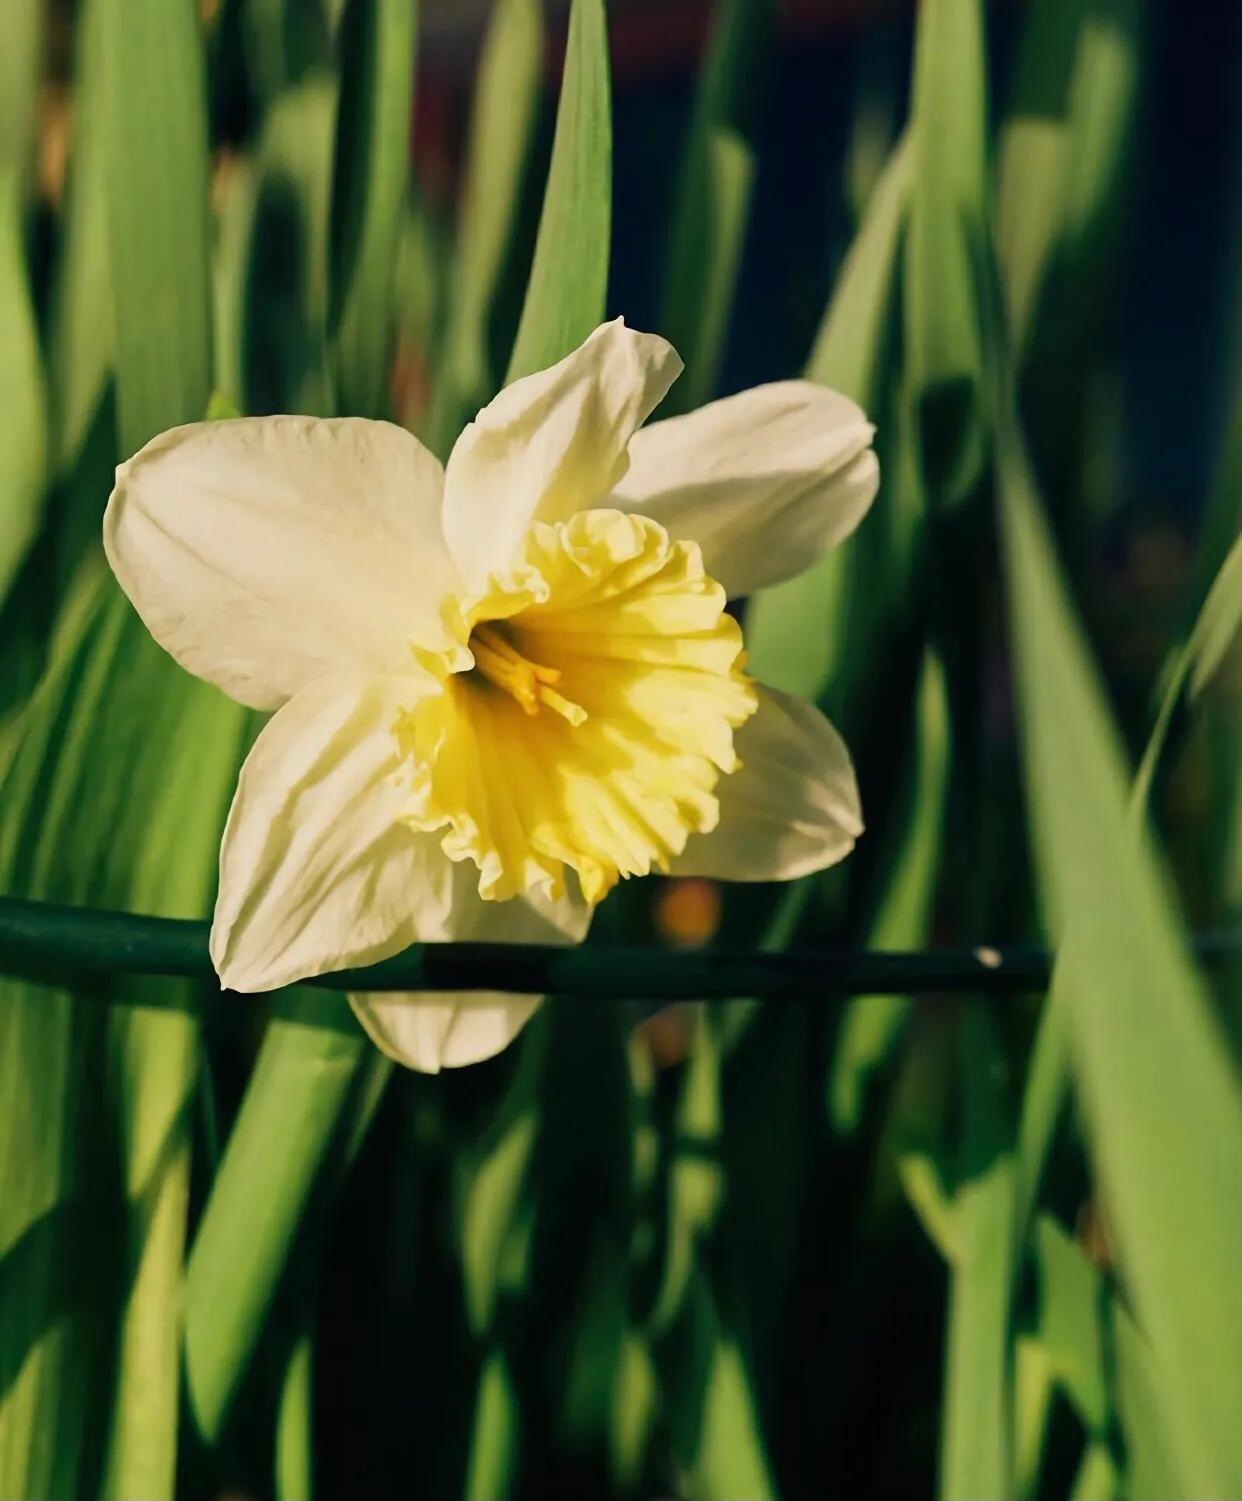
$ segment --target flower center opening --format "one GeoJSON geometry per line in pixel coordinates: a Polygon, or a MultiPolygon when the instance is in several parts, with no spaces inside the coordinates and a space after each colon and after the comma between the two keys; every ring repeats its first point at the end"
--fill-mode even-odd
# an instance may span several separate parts
{"type": "Polygon", "coordinates": [[[529,716],[536,716],[544,706],[558,714],[573,726],[581,725],[587,718],[586,710],[557,692],[555,685],[561,682],[563,675],[561,671],[528,660],[509,639],[502,625],[493,622],[475,626],[469,639],[469,649],[474,658],[475,671],[487,681],[511,696],[529,716]]]}

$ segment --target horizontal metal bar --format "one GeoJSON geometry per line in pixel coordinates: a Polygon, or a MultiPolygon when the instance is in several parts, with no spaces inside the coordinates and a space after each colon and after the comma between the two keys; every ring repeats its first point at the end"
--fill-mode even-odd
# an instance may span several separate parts
{"type": "MultiPolygon", "coordinates": [[[[467,943],[419,944],[369,968],[323,976],[304,983],[337,991],[501,991],[614,1000],[724,999],[742,996],[807,998],[869,994],[1006,993],[1044,988],[1052,965],[1048,953],[1036,948],[995,949],[986,947],[909,953],[802,947],[779,953],[709,949],[686,951],[608,947],[467,943]]],[[[64,982],[85,981],[116,975],[215,978],[208,952],[209,923],[71,907],[0,896],[0,974],[64,982]]],[[[1205,963],[1242,950],[1242,929],[1200,936],[1196,948],[1205,963]]]]}

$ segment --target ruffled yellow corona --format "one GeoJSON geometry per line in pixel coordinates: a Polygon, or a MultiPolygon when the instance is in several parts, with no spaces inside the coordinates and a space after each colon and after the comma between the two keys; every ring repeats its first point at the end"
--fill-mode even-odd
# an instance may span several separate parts
{"type": "Polygon", "coordinates": [[[523,567],[491,579],[485,593],[471,601],[450,600],[445,612],[452,647],[437,654],[417,648],[417,660],[439,684],[399,717],[395,730],[409,765],[413,793],[405,818],[420,833],[442,830],[445,855],[477,864],[481,897],[506,900],[544,885],[552,896],[563,895],[565,866],[576,871],[585,900],[596,904],[620,878],[666,869],[692,833],[709,833],[719,820],[716,780],[738,766],[732,734],[758,706],[754,689],[741,671],[742,641],[739,625],[725,612],[725,590],[706,576],[697,544],[672,541],[657,522],[612,510],[595,510],[554,525],[535,523],[527,537],[523,567]]]}

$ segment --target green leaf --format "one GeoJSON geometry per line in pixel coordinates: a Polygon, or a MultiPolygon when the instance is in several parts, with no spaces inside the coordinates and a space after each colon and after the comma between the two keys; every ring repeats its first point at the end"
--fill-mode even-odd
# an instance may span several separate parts
{"type": "Polygon", "coordinates": [[[701,70],[687,144],[678,181],[664,289],[661,330],[678,350],[687,367],[664,402],[664,416],[700,407],[714,392],[732,305],[754,181],[754,122],[756,100],[772,36],[773,0],[720,0],[701,70]]]}
{"type": "Polygon", "coordinates": [[[1122,225],[1136,143],[1136,128],[1143,97],[1142,87],[1149,22],[1147,0],[1089,0],[1076,51],[1069,101],[1070,156],[1067,185],[1065,236],[1066,276],[1083,304],[1098,292],[1101,277],[1108,274],[1115,238],[1122,225]]]}
{"type": "Polygon", "coordinates": [[[305,1326],[298,1335],[289,1354],[281,1389],[277,1422],[275,1472],[277,1501],[304,1501],[313,1494],[313,1433],[314,1363],[313,1310],[308,1310],[305,1326]]]}
{"type": "Polygon", "coordinates": [[[24,200],[37,126],[36,104],[43,68],[45,6],[37,0],[12,0],[5,12],[5,48],[0,57],[0,175],[10,178],[19,198],[24,200]]]}
{"type": "Polygon", "coordinates": [[[211,354],[207,135],[202,46],[195,5],[189,0],[100,0],[100,45],[105,68],[101,130],[106,161],[107,213],[117,344],[119,445],[126,456],[165,428],[203,416],[212,387],[211,354]]]}
{"type": "Polygon", "coordinates": [[[0,444],[0,602],[4,597],[38,527],[45,474],[46,424],[41,359],[26,262],[26,189],[36,122],[35,104],[42,68],[44,6],[37,0],[16,0],[5,13],[5,46],[0,51],[0,409],[4,414],[4,436],[0,444]]]}
{"type": "MultiPolygon", "coordinates": [[[[923,946],[928,938],[938,877],[951,762],[951,738],[945,677],[939,658],[929,651],[925,653],[915,711],[916,739],[906,793],[891,820],[896,835],[880,864],[881,897],[868,933],[868,949],[914,950],[923,946]]],[[[846,1011],[835,1046],[829,1084],[829,1110],[835,1129],[850,1134],[860,1127],[865,1093],[872,1074],[883,1064],[903,1032],[911,1003],[909,997],[876,995],[854,998],[846,1011]]]]}
{"type": "Polygon", "coordinates": [[[467,1501],[495,1501],[510,1494],[515,1465],[520,1419],[513,1379],[505,1352],[494,1348],[485,1357],[478,1386],[472,1428],[472,1442],[463,1494],[467,1501]]]}
{"type": "Polygon", "coordinates": [[[333,211],[333,282],[335,354],[339,408],[346,414],[379,417],[389,412],[388,379],[392,348],[392,298],[393,270],[410,169],[409,152],[417,29],[417,0],[353,0],[345,14],[342,47],[342,84],[333,211]]]}
{"type": "Polygon", "coordinates": [[[4,414],[4,434],[0,444],[0,602],[4,599],[37,531],[42,509],[46,462],[46,424],[42,364],[27,272],[24,244],[25,215],[12,170],[0,160],[0,409],[4,414]]]}
{"type": "Polygon", "coordinates": [[[689,1282],[683,1313],[660,1348],[661,1379],[674,1453],[680,1472],[679,1493],[692,1501],[731,1501],[737,1497],[766,1501],[778,1495],[758,1416],[757,1405],[745,1358],[735,1334],[723,1318],[711,1285],[700,1271],[689,1282]]]}
{"type": "MultiPolygon", "coordinates": [[[[211,388],[208,174],[203,47],[195,7],[184,0],[100,0],[101,89],[109,249],[116,327],[116,384],[120,447],[128,454],[164,428],[203,417],[211,388]]],[[[105,1459],[104,1490],[114,1494],[164,1495],[173,1489],[179,1395],[181,1282],[189,1172],[190,1112],[198,1081],[198,1031],[188,991],[183,1012],[118,1011],[111,1019],[109,1049],[120,1149],[120,1180],[130,1199],[124,1255],[132,1277],[116,1349],[115,1400],[105,1459]]],[[[248,724],[247,712],[177,669],[149,637],[119,592],[109,585],[104,618],[119,620],[120,646],[106,660],[117,679],[91,726],[99,754],[95,795],[104,798],[120,773],[133,777],[134,792],[116,798],[125,820],[119,828],[97,830],[98,851],[78,845],[72,859],[97,862],[115,885],[89,891],[89,902],[186,916],[205,912],[214,889],[219,835],[248,724]]],[[[132,986],[133,999],[168,995],[169,986],[152,980],[132,986]]]]}
{"type": "Polygon", "coordinates": [[[1089,0],[1039,0],[1027,10],[1014,94],[1000,138],[997,166],[996,238],[998,263],[1006,300],[1007,328],[1015,350],[1023,350],[1064,221],[1072,142],[1067,120],[1074,56],[1082,19],[1089,0]]]}
{"type": "MultiPolygon", "coordinates": [[[[858,565],[860,551],[877,522],[879,510],[918,492],[908,444],[900,443],[898,484],[887,476],[874,512],[864,523],[864,531],[802,575],[761,593],[748,607],[746,629],[750,666],[762,682],[819,701],[834,687],[838,703],[845,693],[840,686],[850,659],[866,660],[868,644],[854,635],[866,622],[850,612],[858,609],[858,565]]],[[[890,359],[897,290],[896,273],[910,182],[910,149],[904,140],[895,150],[877,184],[826,311],[806,372],[808,378],[847,393],[874,415],[881,402],[890,359]]],[[[899,569],[885,569],[888,588],[900,589],[899,569]]]]}
{"type": "Polygon", "coordinates": [[[879,402],[895,312],[896,275],[911,193],[913,150],[908,135],[897,144],[876,184],[857,235],[844,262],[806,367],[806,378],[849,395],[870,412],[879,402]]]}
{"type": "Polygon", "coordinates": [[[608,276],[611,229],[611,111],[606,18],[602,0],[573,0],[563,81],[546,189],[526,296],[505,383],[553,365],[582,343],[603,320],[608,276]]]}
{"type": "MultiPolygon", "coordinates": [[[[102,1443],[108,1494],[171,1494],[178,1404],[180,1269],[188,1175],[189,1110],[197,1075],[193,988],[183,983],[116,980],[99,998],[9,981],[0,983],[1,1137],[22,1161],[3,1200],[0,1249],[42,1242],[38,1266],[13,1263],[0,1314],[0,1343],[16,1380],[0,1430],[0,1495],[83,1495],[95,1487],[80,1467],[102,1443]]],[[[0,795],[0,885],[10,892],[47,900],[186,916],[204,912],[214,883],[218,836],[236,770],[242,712],[171,665],[101,567],[86,570],[70,597],[46,674],[18,724],[0,795]]]]}
{"type": "Polygon", "coordinates": [[[1066,351],[1090,345],[1085,333],[1097,324],[1104,278],[1110,275],[1128,193],[1136,141],[1145,41],[1146,0],[1046,0],[1030,8],[1012,105],[1001,137],[997,177],[997,251],[1005,294],[1009,334],[1019,359],[1036,350],[1048,358],[1052,401],[1062,400],[1066,351]]]}
{"type": "Polygon", "coordinates": [[[1137,780],[1141,798],[1145,801],[1173,718],[1183,697],[1197,698],[1219,669],[1242,628],[1242,539],[1241,535],[1234,543],[1212,584],[1188,639],[1172,661],[1153,734],[1146,749],[1137,780]]]}
{"type": "Polygon", "coordinates": [[[253,204],[246,203],[247,184],[241,184],[237,234],[246,233],[244,297],[241,304],[242,324],[236,339],[242,352],[244,385],[235,397],[244,411],[260,414],[290,410],[328,416],[337,409],[328,343],[331,204],[335,134],[339,92],[336,78],[323,71],[313,71],[299,84],[281,93],[267,113],[257,153],[253,204]]]}
{"type": "Polygon", "coordinates": [[[74,110],[65,204],[51,299],[49,338],[49,390],[54,462],[58,473],[66,473],[79,456],[100,403],[113,362],[115,342],[111,272],[108,253],[106,159],[102,115],[105,78],[100,32],[106,0],[87,0],[80,13],[74,89],[74,110]]]}
{"type": "MultiPolygon", "coordinates": [[[[1158,763],[1167,746],[1168,733],[1179,703],[1187,693],[1199,695],[1218,669],[1242,625],[1242,539],[1234,547],[1213,584],[1186,643],[1175,656],[1168,673],[1168,683],[1131,792],[1129,807],[1133,819],[1145,816],[1158,763]]],[[[1030,1220],[1059,1115],[1068,1089],[1069,1051],[1069,1016],[1064,981],[1064,964],[1057,964],[1037,1033],[1023,1098],[1018,1155],[1018,1225],[1022,1230],[1030,1220]]]]}
{"type": "Polygon", "coordinates": [[[958,1074],[963,1087],[962,1138],[952,1210],[953,1233],[939,1495],[946,1498],[1001,1497],[1011,1495],[1008,1408],[1009,1266],[1013,1208],[1013,1169],[1010,1131],[1004,1115],[1003,1067],[993,1021],[982,998],[966,999],[960,1023],[961,1053],[958,1074]]]}
{"type": "Polygon", "coordinates": [[[1184,1488],[1189,1492],[1228,1494],[1242,1486],[1242,1434],[1232,1416],[1242,1408],[1242,1379],[1233,1332],[1242,1322],[1242,1207],[1234,1188],[1242,1178],[1242,1116],[1236,1076],[1192,962],[1156,851],[1128,814],[1126,763],[1059,573],[1010,414],[1005,410],[1000,451],[1004,551],[1020,693],[1031,820],[1043,903],[1053,932],[1068,932],[1063,958],[1075,1067],[1085,1108],[1090,1150],[1103,1185],[1120,1262],[1161,1373],[1184,1488]]]}
{"type": "Polygon", "coordinates": [[[339,1150],[346,1122],[359,1112],[368,1062],[377,1054],[351,1015],[342,1012],[338,997],[306,991],[282,997],[265,1036],[194,1240],[185,1284],[185,1368],[190,1408],[201,1436],[210,1444],[219,1440],[231,1401],[247,1369],[290,1254],[331,1152],[339,1150]]]}
{"type": "Polygon", "coordinates": [[[433,451],[446,456],[466,421],[494,395],[499,380],[491,350],[491,321],[506,268],[514,253],[523,185],[537,121],[544,52],[543,26],[538,0],[498,0],[491,10],[476,82],[465,167],[446,334],[435,384],[426,436],[433,451]]]}
{"type": "Polygon", "coordinates": [[[982,281],[986,254],[986,65],[980,0],[929,0],[920,7],[916,41],[911,125],[912,179],[909,226],[905,247],[905,338],[908,381],[917,416],[922,472],[932,503],[952,505],[964,498],[979,479],[984,456],[982,281]]]}
{"type": "Polygon", "coordinates": [[[1072,1403],[1090,1438],[1074,1494],[1157,1498],[1185,1494],[1168,1449],[1167,1424],[1160,1378],[1147,1342],[1101,1274],[1052,1216],[1041,1216],[1033,1240],[1039,1288],[1036,1336],[1049,1356],[1054,1376],[1072,1403]],[[1124,1474],[1118,1484],[1117,1465],[1110,1452],[1114,1422],[1119,1426],[1125,1443],[1124,1474]],[[1112,1479],[1113,1486],[1097,1492],[1094,1487],[1112,1479]]]}

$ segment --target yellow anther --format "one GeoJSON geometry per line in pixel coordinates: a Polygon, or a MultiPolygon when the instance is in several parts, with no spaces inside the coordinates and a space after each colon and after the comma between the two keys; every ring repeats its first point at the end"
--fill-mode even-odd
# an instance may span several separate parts
{"type": "Polygon", "coordinates": [[[559,714],[575,727],[588,717],[583,709],[554,691],[552,686],[560,682],[562,675],[559,671],[530,661],[494,626],[484,624],[474,627],[469,644],[477,671],[490,682],[512,696],[528,715],[537,715],[542,704],[559,714]]]}

